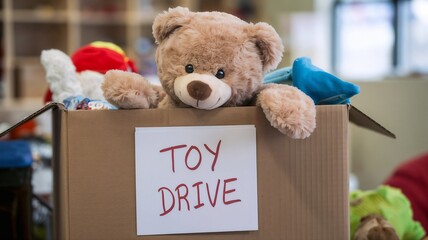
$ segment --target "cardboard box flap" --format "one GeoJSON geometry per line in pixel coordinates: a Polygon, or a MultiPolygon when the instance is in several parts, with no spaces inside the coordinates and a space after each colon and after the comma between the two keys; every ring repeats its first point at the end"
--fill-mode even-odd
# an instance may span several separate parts
{"type": "Polygon", "coordinates": [[[353,105],[348,105],[349,107],[349,120],[355,124],[362,127],[369,129],[387,136],[395,139],[396,135],[387,129],[371,118],[364,113],[353,105]]]}
{"type": "Polygon", "coordinates": [[[65,110],[63,109],[65,109],[64,105],[59,103],[52,102],[47,104],[38,110],[19,122],[15,124],[11,127],[4,131],[0,133],[0,138],[4,136],[13,130],[27,122],[48,111],[52,109],[56,109],[57,108],[65,110]]]}
{"type": "MultiPolygon", "coordinates": [[[[362,127],[369,129],[387,136],[395,139],[396,135],[378,123],[353,105],[348,105],[349,116],[349,120],[355,124],[362,127]]],[[[65,110],[64,104],[52,102],[47,104],[43,107],[3,132],[0,133],[0,138],[4,136],[13,130],[32,119],[33,119],[45,112],[49,110],[58,108],[62,110],[65,110]]]]}

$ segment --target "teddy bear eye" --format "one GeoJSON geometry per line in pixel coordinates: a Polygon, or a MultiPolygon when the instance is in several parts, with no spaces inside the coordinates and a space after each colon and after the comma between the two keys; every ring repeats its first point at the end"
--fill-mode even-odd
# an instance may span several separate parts
{"type": "Polygon", "coordinates": [[[215,75],[218,79],[221,79],[225,77],[225,73],[224,70],[220,69],[219,69],[215,75]]]}
{"type": "Polygon", "coordinates": [[[193,73],[194,72],[194,68],[192,64],[187,64],[185,67],[186,74],[187,73],[193,73]]]}

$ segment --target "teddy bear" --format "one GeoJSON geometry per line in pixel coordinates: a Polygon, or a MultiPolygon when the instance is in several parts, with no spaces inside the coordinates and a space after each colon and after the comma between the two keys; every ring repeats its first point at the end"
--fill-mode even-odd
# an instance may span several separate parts
{"type": "Polygon", "coordinates": [[[125,109],[141,108],[190,107],[207,110],[223,107],[250,105],[260,106],[272,126],[276,128],[282,133],[294,139],[303,139],[309,137],[316,127],[316,109],[313,100],[307,95],[295,87],[283,84],[263,84],[263,75],[276,68],[281,60],[284,48],[280,37],[273,27],[266,23],[260,22],[255,24],[246,22],[232,15],[221,12],[193,12],[186,8],[176,7],[157,15],[153,24],[153,35],[157,44],[155,59],[161,87],[148,81],[141,75],[118,70],[111,70],[107,72],[102,87],[105,99],[117,107],[125,109]]]}
{"type": "Polygon", "coordinates": [[[385,219],[381,215],[371,214],[366,216],[362,217],[356,230],[351,240],[400,240],[397,233],[391,224],[385,219]]]}

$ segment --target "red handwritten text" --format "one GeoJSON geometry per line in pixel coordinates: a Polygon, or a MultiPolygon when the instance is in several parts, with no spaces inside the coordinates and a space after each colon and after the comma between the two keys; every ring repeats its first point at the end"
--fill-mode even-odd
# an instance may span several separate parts
{"type": "MultiPolygon", "coordinates": [[[[196,146],[192,145],[186,151],[183,158],[178,160],[182,160],[187,168],[188,169],[193,171],[199,168],[203,160],[203,154],[201,150],[196,146]],[[196,163],[192,165],[191,162],[196,161],[196,163]],[[196,159],[192,158],[191,156],[196,156],[196,159]]],[[[175,170],[175,166],[178,153],[179,149],[187,148],[186,143],[181,145],[177,145],[161,149],[159,152],[161,153],[170,152],[171,168],[173,173],[175,170]]],[[[215,171],[215,167],[217,162],[220,151],[221,144],[221,140],[219,140],[215,149],[215,151],[206,144],[204,144],[206,151],[210,154],[214,156],[211,166],[211,171],[215,171]]]]}
{"type": "Polygon", "coordinates": [[[218,204],[217,201],[219,193],[221,187],[222,197],[222,205],[228,205],[233,204],[241,201],[241,199],[233,199],[230,195],[237,190],[229,185],[230,184],[238,180],[237,178],[229,178],[222,180],[218,179],[215,187],[210,189],[210,184],[199,181],[195,183],[189,188],[186,184],[182,183],[177,185],[174,190],[175,194],[169,187],[160,187],[158,190],[161,194],[162,205],[163,211],[159,216],[165,216],[177,207],[178,211],[196,209],[206,206],[201,197],[202,194],[206,194],[210,206],[214,208],[218,204]],[[196,194],[196,198],[190,198],[188,194],[196,194]],[[190,202],[189,198],[190,199],[196,199],[196,202],[190,202]]]}

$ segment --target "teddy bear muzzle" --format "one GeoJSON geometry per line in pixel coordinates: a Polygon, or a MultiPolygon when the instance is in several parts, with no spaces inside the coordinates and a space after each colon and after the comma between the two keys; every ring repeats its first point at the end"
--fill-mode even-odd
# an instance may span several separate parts
{"type": "Polygon", "coordinates": [[[187,90],[190,96],[195,99],[201,101],[205,100],[209,98],[212,92],[212,90],[209,85],[201,81],[195,80],[196,81],[192,81],[188,84],[187,85],[187,90]]]}
{"type": "Polygon", "coordinates": [[[231,87],[224,82],[211,75],[205,74],[192,73],[176,78],[174,85],[174,92],[177,97],[185,104],[199,109],[209,110],[217,108],[221,106],[229,100],[231,96],[232,92],[231,87]]]}

